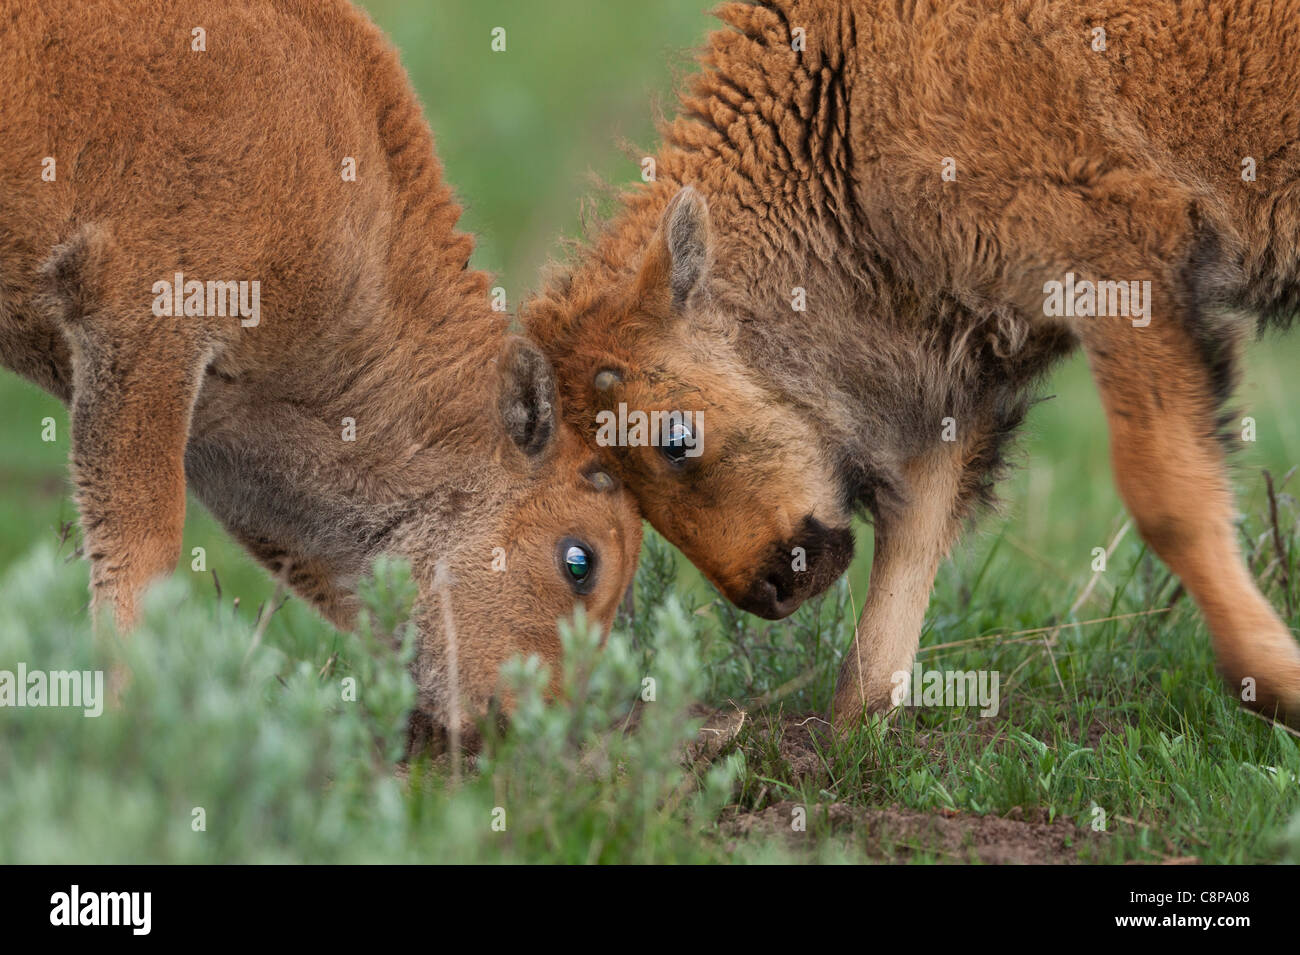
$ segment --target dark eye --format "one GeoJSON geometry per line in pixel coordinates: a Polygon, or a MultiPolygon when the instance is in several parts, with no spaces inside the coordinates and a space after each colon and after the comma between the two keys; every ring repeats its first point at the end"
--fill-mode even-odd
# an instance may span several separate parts
{"type": "Polygon", "coordinates": [[[571,539],[564,539],[559,546],[559,558],[562,574],[576,593],[583,594],[588,593],[594,580],[595,558],[594,551],[581,542],[571,539]]]}
{"type": "Polygon", "coordinates": [[[587,553],[581,546],[573,545],[566,550],[565,559],[565,565],[571,577],[576,581],[581,582],[585,580],[589,573],[589,558],[587,553]]]}
{"type": "Polygon", "coordinates": [[[665,430],[663,441],[660,449],[665,458],[675,467],[679,467],[686,461],[688,448],[693,444],[694,433],[686,423],[680,420],[672,420],[665,430]]]}

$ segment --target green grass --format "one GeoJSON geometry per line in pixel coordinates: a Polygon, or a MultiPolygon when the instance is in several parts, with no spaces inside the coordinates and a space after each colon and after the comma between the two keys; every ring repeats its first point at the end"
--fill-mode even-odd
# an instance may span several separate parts
{"type": "MultiPolygon", "coordinates": [[[[1003,708],[989,720],[968,709],[912,709],[839,742],[808,734],[788,717],[824,709],[869,578],[871,529],[861,527],[858,556],[844,583],[788,621],[769,624],[729,609],[666,544],[649,534],[638,579],[636,618],[593,658],[580,625],[569,634],[573,660],[593,667],[584,706],[543,708],[531,701],[509,736],[492,740],[480,765],[454,785],[443,762],[396,768],[413,693],[400,655],[372,633],[338,634],[293,599],[273,616],[260,647],[249,653],[257,608],[272,596],[272,583],[196,504],[189,511],[183,563],[124,652],[137,676],[122,706],[95,720],[59,710],[0,711],[0,861],[268,861],[272,860],[697,861],[790,859],[952,861],[975,853],[866,824],[886,807],[964,819],[986,815],[1061,820],[1078,857],[1107,862],[1193,856],[1207,862],[1300,861],[1300,751],[1294,738],[1239,709],[1217,681],[1204,625],[1185,598],[1163,613],[1090,622],[1167,607],[1175,585],[1129,531],[1085,602],[1069,614],[1091,576],[1092,548],[1108,546],[1125,520],[1109,474],[1103,417],[1081,360],[1062,365],[1025,427],[1021,467],[1003,487],[1004,513],[983,519],[942,568],[921,644],[924,666],[999,671],[1003,708]],[[749,714],[738,739],[707,759],[682,757],[696,733],[689,703],[749,714]],[[734,834],[739,817],[785,818],[789,803],[808,807],[808,832],[734,834]],[[646,675],[655,676],[659,699],[640,708],[637,732],[622,732],[646,675]],[[1072,623],[1048,646],[1043,632],[998,640],[983,637],[1072,623]],[[340,680],[353,676],[361,689],[357,703],[342,701],[340,680]],[[193,808],[207,810],[206,832],[192,830],[193,808]],[[1095,806],[1106,813],[1106,832],[1091,833],[1095,806]],[[206,569],[191,570],[193,547],[205,548],[206,569]],[[490,826],[496,807],[507,812],[504,833],[490,826]]],[[[483,235],[475,263],[499,274],[515,306],[562,235],[575,235],[588,170],[618,184],[639,174],[617,141],[652,142],[652,99],[663,97],[710,23],[697,0],[637,5],[590,3],[375,2],[369,5],[399,45],[428,111],[449,176],[467,205],[466,226],[483,235]],[[507,53],[489,51],[489,30],[507,27],[507,53]]],[[[76,517],[66,486],[67,422],[59,404],[5,373],[0,385],[0,666],[104,666],[114,644],[92,642],[85,612],[85,568],[60,530],[76,517]],[[56,419],[56,441],[41,441],[44,417],[56,419]]],[[[1292,412],[1300,367],[1300,337],[1255,345],[1236,405],[1256,419],[1258,439],[1234,458],[1244,544],[1260,576],[1271,561],[1261,469],[1280,477],[1300,461],[1300,421],[1292,412]]],[[[368,600],[382,633],[398,632],[407,595],[395,571],[368,600]]],[[[1297,507],[1284,492],[1281,511],[1295,606],[1297,507]]],[[[1288,604],[1276,569],[1262,580],[1276,607],[1288,604]]],[[[515,676],[527,701],[539,677],[522,666],[515,676]]]]}

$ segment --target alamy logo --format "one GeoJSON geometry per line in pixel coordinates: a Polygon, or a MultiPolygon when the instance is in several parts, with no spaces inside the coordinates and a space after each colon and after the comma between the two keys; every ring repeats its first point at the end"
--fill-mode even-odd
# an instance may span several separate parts
{"type": "Polygon", "coordinates": [[[980,716],[987,717],[996,715],[1000,708],[999,684],[1000,671],[988,671],[926,670],[918,665],[913,671],[896,671],[891,678],[892,685],[891,702],[893,706],[930,707],[961,707],[978,705],[980,716]]]}
{"type": "Polygon", "coordinates": [[[151,892],[81,892],[78,885],[73,884],[69,892],[56,892],[51,897],[50,923],[54,926],[130,926],[134,935],[148,935],[151,930],[151,892]]]}
{"type": "Polygon", "coordinates": [[[1086,279],[1076,283],[1075,274],[1069,271],[1064,282],[1053,280],[1044,283],[1044,315],[1051,317],[1129,317],[1133,327],[1146,327],[1151,322],[1151,281],[1103,281],[1095,283],[1086,279]]]}
{"type": "Polygon", "coordinates": [[[654,411],[628,410],[626,403],[620,402],[617,411],[603,410],[596,414],[597,444],[603,447],[660,447],[680,453],[679,457],[692,458],[701,455],[704,434],[703,411],[654,411]]]}
{"type": "Polygon", "coordinates": [[[103,711],[103,671],[56,671],[28,670],[25,663],[20,662],[16,671],[0,670],[0,707],[65,707],[82,708],[84,717],[99,717],[103,711]]]}
{"type": "Polygon", "coordinates": [[[260,281],[210,281],[186,280],[180,271],[174,274],[174,281],[160,280],[154,283],[152,291],[155,296],[151,310],[156,317],[188,316],[240,317],[241,327],[256,327],[260,322],[260,281]]]}

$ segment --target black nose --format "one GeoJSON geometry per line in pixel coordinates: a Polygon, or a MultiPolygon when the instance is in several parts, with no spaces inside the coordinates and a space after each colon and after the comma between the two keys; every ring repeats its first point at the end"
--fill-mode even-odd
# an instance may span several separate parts
{"type": "Polygon", "coordinates": [[[737,604],[742,610],[770,620],[782,619],[792,613],[799,605],[801,601],[792,597],[788,582],[781,579],[779,574],[770,574],[767,578],[756,581],[749,591],[737,604]]]}
{"type": "Polygon", "coordinates": [[[776,545],[746,594],[735,602],[741,609],[767,619],[781,619],[791,614],[806,600],[824,591],[843,573],[852,559],[854,548],[852,532],[847,528],[830,528],[810,516],[805,518],[798,534],[787,541],[776,545]]]}

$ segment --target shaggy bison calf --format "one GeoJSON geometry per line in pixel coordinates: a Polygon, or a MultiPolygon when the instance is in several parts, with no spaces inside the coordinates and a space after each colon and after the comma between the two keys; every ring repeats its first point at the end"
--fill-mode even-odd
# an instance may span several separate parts
{"type": "Polygon", "coordinates": [[[719,9],[729,28],[715,33],[654,163],[655,181],[626,197],[622,211],[577,265],[527,307],[527,325],[556,363],[566,412],[636,496],[644,514],[740,606],[772,618],[786,615],[841,574],[851,557],[850,516],[859,505],[874,513],[875,545],[870,590],[834,696],[837,723],[890,706],[896,672],[910,670],[935,573],[974,506],[987,498],[1038,379],[1060,357],[1082,345],[1109,418],[1115,479],[1144,539],[1180,578],[1207,618],[1220,665],[1235,694],[1258,709],[1300,719],[1300,648],[1258,589],[1239,552],[1219,432],[1247,322],[1239,313],[1288,322],[1300,303],[1300,4],[956,0],[904,4],[867,0],[756,0],[719,9]],[[625,409],[680,410],[708,421],[701,447],[680,427],[655,444],[601,441],[600,416],[625,409]]]}
{"type": "Polygon", "coordinates": [[[421,645],[417,673],[422,709],[444,723],[458,708],[466,722],[497,692],[497,667],[514,654],[537,654],[559,673],[556,622],[580,603],[607,628],[632,575],[640,541],[640,520],[629,500],[568,427],[561,425],[550,364],[488,309],[487,276],[467,268],[473,241],[454,229],[460,212],[443,181],[428,127],[395,55],[372,24],[343,2],[32,1],[0,4],[0,142],[0,361],[71,405],[73,472],[96,604],[112,604],[123,627],[133,622],[141,589],[177,564],[188,486],[261,563],[339,627],[353,623],[356,581],[380,553],[408,557],[420,587],[421,645]],[[454,610],[460,699],[452,699],[442,624],[445,594],[454,610]],[[451,573],[434,587],[439,562],[451,573]]]}

